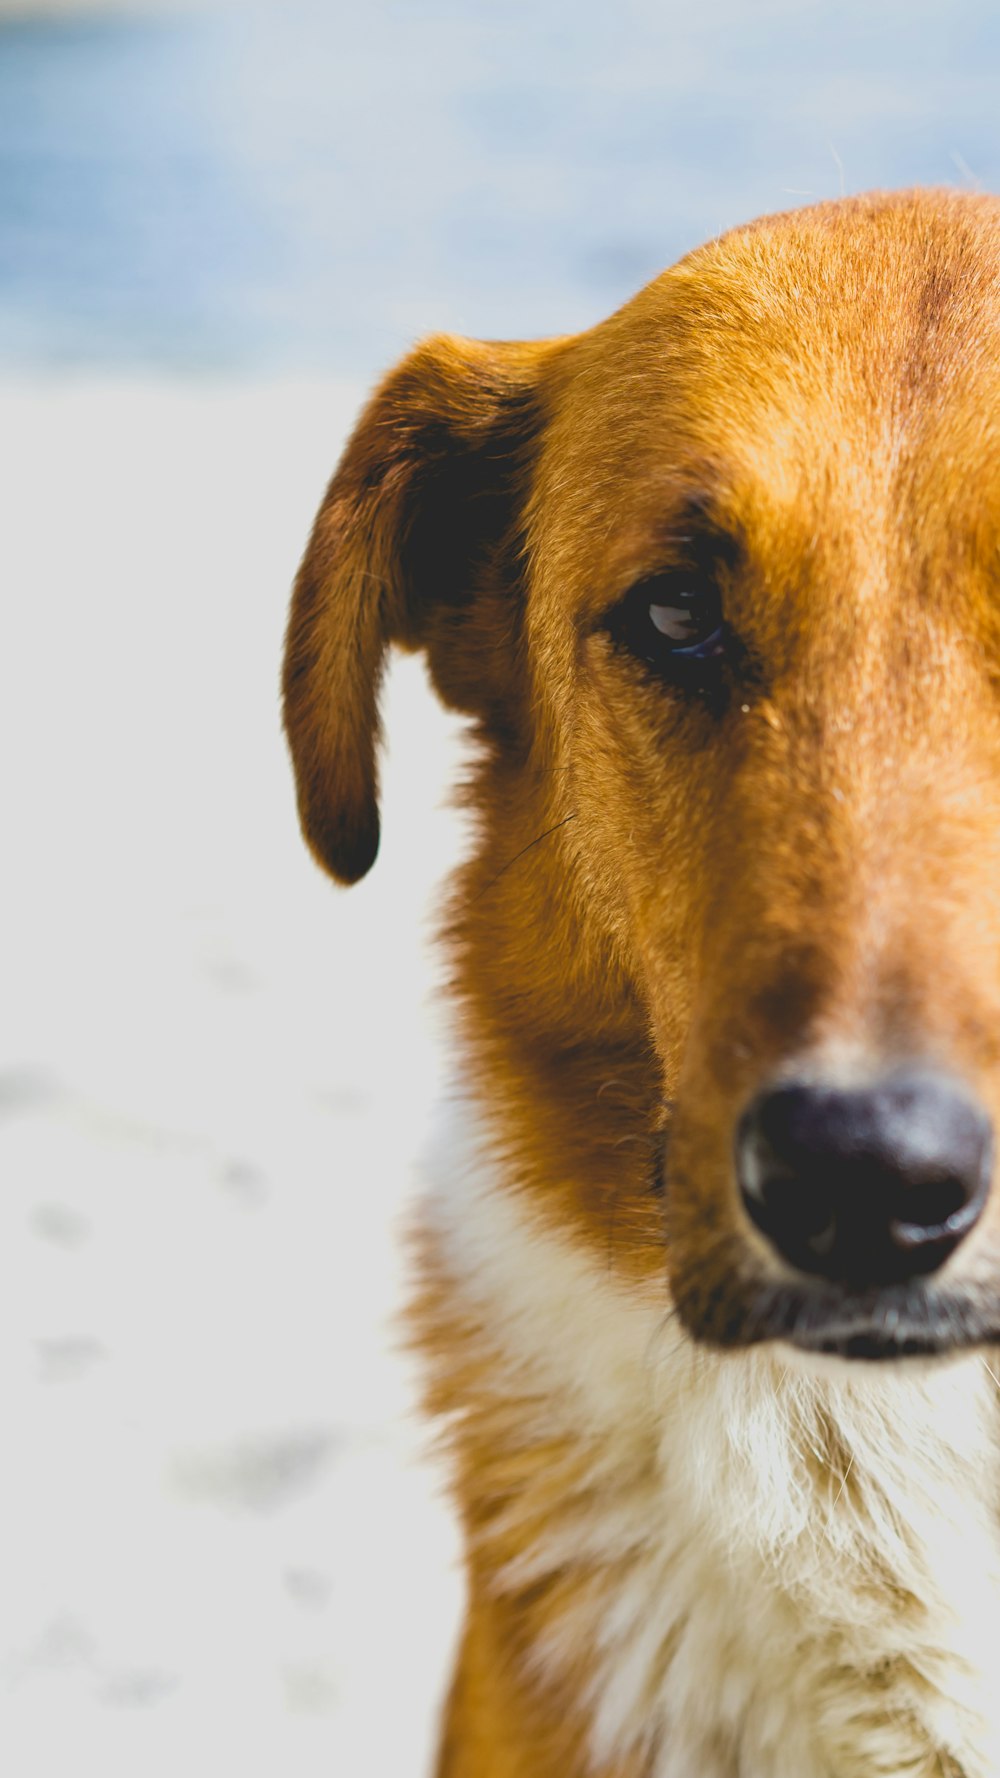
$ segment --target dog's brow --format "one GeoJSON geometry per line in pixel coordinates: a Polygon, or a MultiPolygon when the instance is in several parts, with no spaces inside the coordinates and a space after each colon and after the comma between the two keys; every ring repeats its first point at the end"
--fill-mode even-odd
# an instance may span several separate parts
{"type": "Polygon", "coordinates": [[[688,567],[696,573],[709,575],[719,566],[732,566],[745,552],[744,530],[738,518],[739,505],[728,482],[720,477],[716,484],[667,481],[646,492],[641,504],[623,521],[607,521],[607,552],[602,573],[589,581],[576,620],[582,634],[586,634],[593,622],[638,583],[667,571],[688,567]]]}
{"type": "Polygon", "coordinates": [[[705,543],[735,550],[740,542],[740,526],[735,520],[733,490],[722,483],[714,487],[686,491],[679,503],[664,511],[654,529],[654,534],[668,557],[676,553],[679,548],[700,547],[705,543]]]}
{"type": "Polygon", "coordinates": [[[670,490],[651,515],[648,511],[623,533],[615,553],[622,580],[638,579],[678,565],[707,566],[720,560],[731,562],[744,550],[742,527],[736,516],[736,503],[728,486],[711,488],[685,489],[679,500],[676,490],[670,490]]]}

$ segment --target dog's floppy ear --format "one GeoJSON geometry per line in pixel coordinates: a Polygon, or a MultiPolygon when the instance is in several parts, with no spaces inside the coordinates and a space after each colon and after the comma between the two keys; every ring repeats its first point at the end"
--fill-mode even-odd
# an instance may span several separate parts
{"type": "Polygon", "coordinates": [[[437,335],[418,347],[390,374],[363,411],[321,505],[295,586],[287,634],[284,671],[284,715],[295,770],[302,829],[315,856],[339,881],[353,883],[371,868],[380,842],[377,793],[378,692],[387,643],[426,648],[437,689],[455,707],[482,710],[492,694],[499,702],[500,655],[512,652],[513,619],[500,618],[494,583],[493,616],[480,626],[468,623],[469,604],[490,574],[497,580],[497,559],[514,529],[538,422],[537,369],[547,343],[493,344],[437,335]]]}

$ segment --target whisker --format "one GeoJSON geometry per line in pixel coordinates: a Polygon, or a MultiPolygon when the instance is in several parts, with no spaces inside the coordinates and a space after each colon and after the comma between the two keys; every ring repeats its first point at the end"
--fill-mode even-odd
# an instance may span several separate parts
{"type": "Polygon", "coordinates": [[[615,1189],[612,1199],[608,1233],[606,1260],[606,1271],[609,1278],[613,1271],[617,1213],[620,1191],[619,1189],[615,1189]]]}
{"type": "Polygon", "coordinates": [[[651,1333],[644,1358],[644,1367],[655,1370],[662,1362],[667,1362],[683,1348],[689,1337],[680,1323],[676,1305],[671,1303],[666,1308],[651,1333]],[[658,1350],[672,1323],[680,1329],[679,1337],[669,1351],[658,1350]]]}
{"type": "Polygon", "coordinates": [[[1000,1391],[1000,1380],[986,1359],[981,1354],[981,1362],[999,1391],[1000,1391]]]}
{"type": "Polygon", "coordinates": [[[472,897],[472,903],[476,902],[491,889],[516,862],[537,845],[556,831],[577,817],[575,810],[539,835],[515,854],[487,884],[472,897]]]}
{"type": "Polygon", "coordinates": [[[833,1502],[833,1506],[836,1507],[846,1487],[854,1462],[854,1453],[852,1452],[837,1494],[833,1502]]]}

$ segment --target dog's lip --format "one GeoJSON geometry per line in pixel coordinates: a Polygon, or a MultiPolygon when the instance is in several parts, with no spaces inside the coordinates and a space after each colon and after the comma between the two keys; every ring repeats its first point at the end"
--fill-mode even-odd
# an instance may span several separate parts
{"type": "Polygon", "coordinates": [[[778,1336],[782,1342],[803,1353],[871,1362],[882,1362],[911,1357],[927,1358],[945,1356],[976,1342],[956,1339],[945,1321],[916,1323],[898,1322],[889,1326],[857,1318],[829,1322],[806,1331],[788,1332],[778,1336]]]}
{"type": "Polygon", "coordinates": [[[806,1355],[875,1362],[914,1358],[939,1358],[1000,1342],[1000,1315],[995,1294],[989,1300],[957,1289],[928,1291],[914,1284],[854,1293],[833,1289],[811,1290],[760,1281],[756,1286],[744,1287],[724,1306],[717,1301],[713,1313],[704,1320],[693,1302],[677,1301],[682,1320],[698,1341],[733,1350],[774,1341],[806,1355]]]}

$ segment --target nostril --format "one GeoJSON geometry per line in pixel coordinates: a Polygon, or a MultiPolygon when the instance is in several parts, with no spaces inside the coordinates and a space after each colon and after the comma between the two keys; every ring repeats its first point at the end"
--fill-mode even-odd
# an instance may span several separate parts
{"type": "Polygon", "coordinates": [[[955,1084],[931,1072],[914,1070],[887,1077],[868,1089],[850,1091],[817,1083],[788,1082],[759,1095],[741,1119],[736,1138],[737,1173],[747,1214],[780,1255],[798,1269],[855,1284],[896,1282],[937,1269],[976,1223],[986,1201],[993,1150],[992,1127],[983,1109],[955,1084]]]}
{"type": "Polygon", "coordinates": [[[916,1239],[925,1231],[944,1227],[969,1210],[970,1202],[965,1182],[957,1178],[946,1176],[905,1186],[899,1195],[896,1221],[904,1239],[916,1239]]]}
{"type": "Polygon", "coordinates": [[[809,1249],[812,1253],[822,1256],[831,1251],[836,1237],[836,1213],[828,1192],[820,1184],[811,1190],[804,1190],[802,1180],[796,1176],[777,1173],[758,1182],[753,1191],[744,1193],[751,1218],[766,1235],[779,1230],[781,1238],[789,1247],[809,1249]]]}

